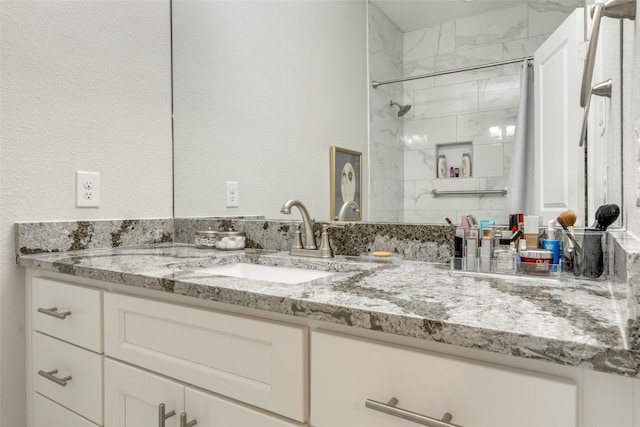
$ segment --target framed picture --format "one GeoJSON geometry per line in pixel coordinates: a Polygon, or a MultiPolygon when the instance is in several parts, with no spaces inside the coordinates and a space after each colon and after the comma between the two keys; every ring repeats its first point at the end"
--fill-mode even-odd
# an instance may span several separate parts
{"type": "Polygon", "coordinates": [[[358,205],[359,209],[357,212],[350,208],[346,209],[345,221],[359,221],[362,217],[362,153],[355,151],[337,147],[331,145],[330,150],[330,220],[336,219],[342,206],[347,202],[353,201],[358,205]]]}

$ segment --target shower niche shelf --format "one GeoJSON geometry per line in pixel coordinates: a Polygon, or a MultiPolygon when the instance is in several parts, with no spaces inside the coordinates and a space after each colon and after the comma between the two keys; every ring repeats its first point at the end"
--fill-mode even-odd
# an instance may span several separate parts
{"type": "Polygon", "coordinates": [[[449,171],[451,167],[460,171],[460,175],[459,179],[462,179],[462,174],[461,170],[463,153],[468,152],[472,161],[472,165],[471,172],[473,177],[473,154],[472,150],[473,146],[472,141],[459,141],[455,142],[435,144],[436,152],[434,169],[437,179],[438,160],[439,156],[443,154],[446,156],[447,164],[447,173],[446,177],[449,178],[449,171]]]}

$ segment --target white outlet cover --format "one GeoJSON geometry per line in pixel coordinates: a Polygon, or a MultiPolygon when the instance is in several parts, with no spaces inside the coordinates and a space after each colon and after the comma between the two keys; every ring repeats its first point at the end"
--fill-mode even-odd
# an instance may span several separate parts
{"type": "Polygon", "coordinates": [[[90,172],[76,171],[76,207],[83,208],[95,208],[100,206],[100,173],[94,172],[90,172]]]}

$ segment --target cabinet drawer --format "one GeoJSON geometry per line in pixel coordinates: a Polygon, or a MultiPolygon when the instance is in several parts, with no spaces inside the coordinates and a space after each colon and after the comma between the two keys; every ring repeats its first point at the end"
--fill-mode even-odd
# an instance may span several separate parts
{"type": "Polygon", "coordinates": [[[89,349],[97,353],[102,353],[102,329],[101,325],[102,313],[102,295],[101,291],[44,278],[37,277],[32,280],[32,319],[33,329],[89,349]],[[54,313],[71,312],[64,318],[59,318],[49,314],[39,312],[38,309],[48,310],[53,308],[58,309],[54,313]]]}
{"type": "Polygon", "coordinates": [[[105,303],[105,350],[108,355],[146,368],[200,387],[300,421],[306,421],[308,413],[307,367],[307,332],[305,327],[290,326],[211,311],[111,293],[106,293],[104,297],[105,303]]]}
{"type": "Polygon", "coordinates": [[[39,333],[33,333],[32,374],[33,390],[85,417],[99,424],[102,424],[102,356],[100,355],[39,333]],[[72,377],[64,386],[40,375],[38,371],[49,372],[57,370],[53,375],[58,378],[72,377]]]}
{"type": "Polygon", "coordinates": [[[322,332],[313,332],[311,339],[311,423],[317,427],[365,426],[370,427],[406,427],[418,424],[365,407],[367,399],[385,403],[395,397],[399,408],[438,419],[448,412],[453,416],[451,423],[467,427],[501,427],[505,426],[532,427],[576,427],[577,414],[577,386],[564,379],[536,374],[382,343],[322,332]]]}
{"type": "Polygon", "coordinates": [[[97,427],[96,425],[50,400],[37,393],[33,393],[33,427],[97,427]]]}
{"type": "Polygon", "coordinates": [[[185,410],[188,415],[188,421],[197,420],[197,425],[210,426],[241,427],[253,426],[266,427],[302,427],[308,425],[291,421],[279,416],[256,409],[225,398],[188,387],[185,389],[185,410]]]}

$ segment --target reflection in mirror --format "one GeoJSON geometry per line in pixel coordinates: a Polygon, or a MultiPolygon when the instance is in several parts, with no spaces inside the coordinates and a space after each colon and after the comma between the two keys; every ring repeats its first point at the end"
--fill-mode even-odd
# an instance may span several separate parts
{"type": "MultiPolygon", "coordinates": [[[[583,0],[549,1],[372,1],[209,1],[173,0],[175,216],[262,215],[268,218],[282,218],[278,208],[286,199],[300,198],[318,220],[329,220],[329,147],[334,145],[363,153],[363,194],[361,210],[363,220],[443,224],[445,217],[458,218],[464,213],[504,221],[508,198],[494,195],[432,197],[432,191],[502,190],[507,187],[520,99],[520,63],[498,66],[381,86],[374,90],[370,82],[529,57],[583,0]],[[225,181],[239,182],[239,208],[225,207],[225,181]],[[446,156],[447,169],[455,178],[436,178],[439,154],[446,156]],[[469,153],[470,177],[462,177],[463,153],[469,153]],[[401,117],[392,101],[411,108],[401,117]]],[[[599,200],[608,191],[598,188],[591,200],[599,200]]]]}

